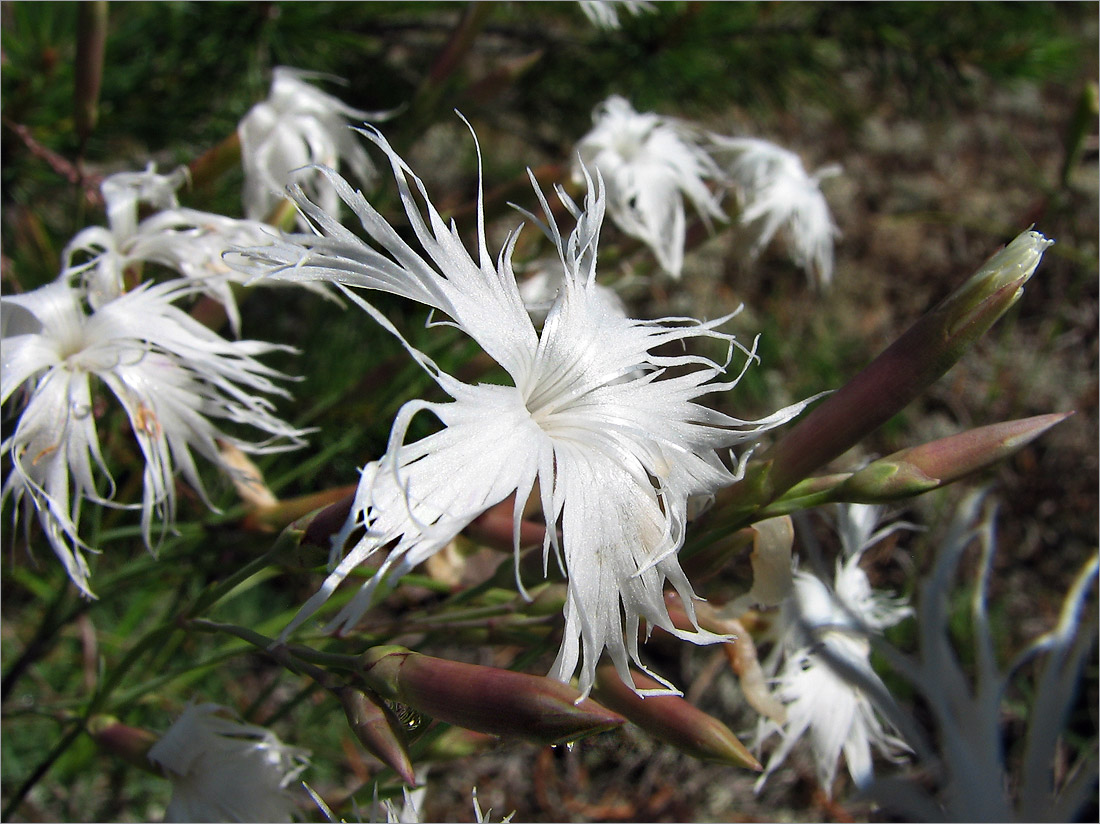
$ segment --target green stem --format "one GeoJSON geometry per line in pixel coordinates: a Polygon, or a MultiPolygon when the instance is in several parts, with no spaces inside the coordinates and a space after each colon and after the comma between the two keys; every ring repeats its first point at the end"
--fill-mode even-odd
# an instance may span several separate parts
{"type": "Polygon", "coordinates": [[[5,820],[9,820],[25,797],[80,735],[86,730],[89,719],[98,713],[100,709],[128,671],[147,650],[161,644],[165,638],[177,630],[175,623],[171,622],[155,628],[136,644],[119,665],[101,685],[86,707],[82,716],[76,720],[73,726],[52,749],[15,793],[0,815],[5,820]]]}
{"type": "Polygon", "coordinates": [[[302,532],[287,527],[279,536],[271,548],[265,553],[247,564],[224,580],[204,591],[187,611],[185,617],[199,615],[228,594],[239,584],[266,567],[280,554],[298,545],[302,532]]]}

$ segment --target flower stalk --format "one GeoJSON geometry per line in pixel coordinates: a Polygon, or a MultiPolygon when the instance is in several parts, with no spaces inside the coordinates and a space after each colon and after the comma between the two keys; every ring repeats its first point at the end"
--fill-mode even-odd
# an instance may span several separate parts
{"type": "Polygon", "coordinates": [[[93,0],[78,5],[78,30],[75,66],[74,121],[82,157],[88,139],[95,128],[98,118],[98,104],[102,79],[107,33],[108,10],[106,0],[93,0]]]}
{"type": "Polygon", "coordinates": [[[744,516],[774,500],[823,465],[845,452],[896,414],[949,369],[1017,301],[1051,241],[1034,231],[1024,232],[994,256],[962,286],[926,314],[855,377],[808,414],[791,432],[748,468],[745,478],[718,495],[718,503],[744,516]]]}

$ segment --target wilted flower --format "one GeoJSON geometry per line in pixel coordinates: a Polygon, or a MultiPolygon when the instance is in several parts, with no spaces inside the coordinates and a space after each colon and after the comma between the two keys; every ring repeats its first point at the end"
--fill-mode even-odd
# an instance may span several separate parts
{"type": "Polygon", "coordinates": [[[726,219],[716,195],[709,190],[705,181],[722,179],[723,175],[711,157],[699,144],[696,132],[685,122],[651,113],[637,113],[626,99],[616,95],[599,104],[593,115],[594,127],[577,145],[579,161],[573,172],[577,182],[582,182],[589,168],[598,170],[606,185],[608,214],[622,231],[644,242],[655,254],[661,267],[675,278],[681,276],[686,230],[686,219],[683,198],[687,197],[705,221],[726,219]]]}
{"type": "MultiPolygon", "coordinates": [[[[293,171],[316,164],[338,169],[341,161],[346,162],[358,180],[368,184],[376,173],[365,150],[348,124],[349,119],[362,122],[369,114],[353,108],[305,81],[325,76],[286,67],[275,67],[269,98],[252,107],[238,125],[245,178],[243,198],[246,217],[258,220],[265,218],[282,198],[284,189],[291,180],[293,171]]],[[[307,187],[311,198],[334,214],[340,206],[335,192],[323,185],[320,173],[306,168],[301,174],[293,175],[294,180],[307,187]]]]}
{"type": "Polygon", "coordinates": [[[644,0],[578,0],[578,4],[585,15],[593,24],[602,29],[619,29],[621,25],[618,14],[619,8],[635,16],[645,12],[651,12],[655,10],[654,5],[644,0]]]}
{"type": "Polygon", "coordinates": [[[226,341],[172,304],[195,291],[185,280],[143,285],[89,310],[86,293],[63,277],[31,293],[0,296],[3,336],[0,400],[5,403],[21,388],[25,405],[13,432],[0,445],[0,453],[10,454],[12,465],[1,493],[36,509],[47,538],[76,585],[89,596],[88,569],[82,551],[91,548],[78,536],[82,501],[114,505],[114,483],[101,451],[96,419],[102,416],[100,390],[93,377],[107,386],[125,410],[145,461],[141,521],[146,544],[153,547],[152,526],[155,517],[168,529],[176,512],[175,466],[203,499],[208,501],[191,450],[221,466],[216,439],[223,439],[247,451],[258,452],[295,447],[303,433],[272,415],[271,402],[257,394],[285,394],[271,379],[285,377],[254,358],[282,347],[256,341],[226,341]],[[211,420],[219,418],[255,428],[272,438],[252,444],[222,431],[211,420]],[[108,487],[101,492],[97,474],[108,487]]]}
{"type": "MultiPolygon", "coordinates": [[[[441,312],[476,341],[511,375],[513,385],[469,384],[458,381],[406,343],[409,352],[453,399],[453,403],[409,402],[397,414],[386,455],[364,468],[347,533],[362,525],[367,532],[345,555],[337,548],[334,570],[286,630],[291,631],[319,609],[350,571],[384,547],[393,546],[377,572],[341,610],[332,624],[350,629],[368,607],[379,584],[429,558],[483,511],[514,494],[524,503],[537,485],[545,519],[561,529],[548,529],[543,554],[553,552],[569,578],[563,643],[551,674],[567,681],[582,663],[579,689],[586,695],[592,685],[596,663],[605,648],[626,680],[628,659],[637,662],[640,619],[688,640],[709,644],[724,637],[674,628],[662,597],[666,579],[680,592],[692,617],[694,595],[675,555],[683,543],[688,497],[712,492],[736,479],[714,450],[744,442],[796,415],[801,403],[758,421],[742,421],[697,404],[698,396],[731,389],[740,377],[725,378],[725,364],[692,354],[654,354],[660,346],[703,338],[720,341],[730,358],[739,344],[718,328],[727,318],[704,322],[688,319],[634,320],[612,310],[595,287],[596,250],[606,202],[602,185],[591,182],[583,211],[560,190],[559,196],[578,223],[567,240],[552,221],[542,227],[555,244],[563,271],[562,287],[538,333],[521,300],[510,258],[517,236],[513,231],[495,265],[486,245],[483,217],[479,224],[476,262],[428,200],[423,184],[377,132],[364,132],[389,156],[410,224],[427,258],[412,250],[365,200],[332,172],[330,178],[384,254],[367,245],[296,191],[292,196],[324,235],[248,252],[253,267],[289,279],[322,279],[336,282],[380,322],[396,334],[391,324],[347,286],[382,290],[417,300],[441,312]],[[412,417],[423,410],[436,415],[445,428],[415,443],[403,443],[412,417]],[[410,178],[424,201],[425,218],[409,184],[410,178]]],[[[547,216],[551,210],[537,186],[536,193],[547,216]]],[[[517,537],[522,506],[515,506],[517,537]]]]}
{"type": "Polygon", "coordinates": [[[782,764],[800,738],[808,732],[820,786],[830,794],[841,753],[856,784],[865,787],[873,775],[871,746],[894,762],[910,751],[906,743],[892,733],[891,724],[880,719],[867,694],[845,674],[850,670],[876,685],[882,682],[870,667],[870,633],[894,625],[912,613],[903,602],[873,591],[859,563],[864,551],[901,524],[873,533],[878,513],[875,507],[839,505],[842,542],[846,557],[838,560],[832,592],[818,577],[802,570],[796,571],[793,592],[784,608],[783,666],[777,677],[776,696],[786,704],[786,724],[762,718],[758,730],[758,743],[778,732],[783,739],[769,760],[755,788],[759,791],[769,776],[782,764]]]}
{"type": "Polygon", "coordinates": [[[291,821],[295,808],[295,800],[288,787],[307,766],[307,751],[287,745],[271,732],[262,727],[240,723],[220,715],[224,708],[212,703],[190,704],[165,734],[148,752],[149,759],[162,767],[173,786],[172,798],[165,812],[165,820],[184,822],[264,822],[291,821]]]}
{"type": "Polygon", "coordinates": [[[757,256],[778,233],[782,233],[790,258],[821,287],[831,283],[834,264],[834,239],[840,234],[831,216],[828,205],[819,187],[821,180],[840,173],[840,166],[830,165],[822,168],[812,175],[807,174],[800,159],[796,154],[767,141],[753,138],[729,138],[712,134],[715,155],[729,155],[727,167],[741,206],[740,222],[754,230],[756,237],[749,253],[753,257],[757,256]]]}

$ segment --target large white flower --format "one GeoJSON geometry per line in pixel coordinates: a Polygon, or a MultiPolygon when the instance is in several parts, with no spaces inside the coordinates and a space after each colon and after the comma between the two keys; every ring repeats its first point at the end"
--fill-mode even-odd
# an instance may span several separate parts
{"type": "MultiPolygon", "coordinates": [[[[287,629],[291,631],[316,611],[354,567],[393,543],[379,570],[338,614],[333,624],[351,628],[368,607],[376,586],[432,556],[484,510],[514,494],[522,505],[536,488],[547,522],[561,529],[548,528],[544,554],[552,549],[569,578],[563,643],[552,674],[567,681],[582,663],[580,690],[587,694],[605,648],[627,681],[628,656],[638,664],[639,621],[703,644],[722,638],[702,631],[684,632],[673,626],[663,600],[663,585],[669,580],[689,606],[694,595],[675,555],[683,543],[688,496],[710,493],[735,479],[716,452],[790,419],[803,407],[798,404],[757,422],[735,419],[697,404],[698,396],[732,389],[738,379],[725,376],[724,365],[677,348],[700,337],[720,341],[731,356],[738,344],[718,328],[726,319],[704,322],[681,318],[635,321],[615,309],[595,286],[596,254],[605,201],[602,185],[591,183],[583,212],[559,189],[559,196],[578,223],[566,240],[552,220],[542,227],[557,248],[564,279],[540,332],[534,326],[520,296],[510,258],[518,233],[512,232],[495,262],[487,249],[483,216],[479,221],[476,261],[428,200],[423,184],[377,132],[364,132],[389,156],[409,221],[426,258],[406,244],[378,212],[334,173],[328,175],[381,251],[367,245],[296,191],[294,197],[322,235],[249,252],[253,269],[293,280],[316,279],[403,295],[435,309],[468,334],[509,373],[512,385],[466,384],[445,373],[416,349],[408,349],[454,402],[409,401],[396,417],[386,456],[364,468],[348,530],[365,525],[366,535],[338,560],[337,566],[287,629]],[[426,410],[443,423],[443,430],[411,444],[403,442],[411,419],[426,410]],[[425,202],[420,207],[409,180],[425,202]]],[[[397,332],[371,305],[344,289],[381,323],[397,332]]],[[[536,185],[541,206],[548,216],[550,208],[536,185]]],[[[521,505],[516,507],[517,552],[521,505]]]]}
{"type": "Polygon", "coordinates": [[[165,813],[165,820],[179,822],[266,822],[291,821],[296,808],[295,800],[288,787],[307,766],[308,751],[286,745],[273,733],[259,726],[247,725],[223,716],[224,708],[216,704],[190,704],[159,741],[149,750],[148,758],[164,770],[173,787],[172,797],[165,813]]]}
{"type": "MultiPolygon", "coordinates": [[[[358,180],[366,184],[374,178],[375,171],[365,150],[348,124],[348,118],[362,122],[369,114],[350,107],[306,81],[324,76],[286,67],[275,67],[269,97],[252,107],[238,125],[245,179],[244,204],[246,217],[263,220],[281,199],[294,171],[315,164],[336,168],[341,161],[347,163],[358,180]]],[[[293,179],[306,186],[312,198],[333,213],[340,206],[335,192],[324,186],[320,176],[310,169],[293,179]]]]}
{"type": "Polygon", "coordinates": [[[720,180],[723,176],[713,159],[699,144],[696,132],[685,122],[651,113],[637,113],[626,99],[616,95],[599,104],[593,115],[594,127],[577,145],[578,160],[574,172],[578,182],[584,180],[585,168],[599,170],[607,187],[608,214],[622,231],[644,242],[654,253],[661,267],[675,278],[680,277],[683,261],[686,227],[684,196],[688,198],[705,221],[726,219],[716,195],[707,188],[706,180],[720,180]]]}
{"type": "Polygon", "coordinates": [[[834,240],[840,233],[833,220],[827,203],[819,187],[821,180],[839,174],[840,166],[828,165],[809,175],[796,154],[765,140],[752,138],[731,138],[712,135],[715,155],[728,159],[728,170],[741,205],[740,222],[754,231],[756,237],[749,254],[755,258],[780,232],[792,260],[820,286],[826,286],[831,282],[834,265],[834,240]]]}
{"type": "Polygon", "coordinates": [[[839,523],[845,557],[838,560],[832,589],[813,574],[800,570],[795,572],[793,592],[784,606],[782,622],[786,629],[780,648],[785,661],[777,677],[776,695],[786,706],[787,719],[784,725],[762,718],[758,730],[758,743],[778,732],[782,739],[756,784],[757,792],[784,761],[799,740],[808,733],[819,783],[830,794],[841,753],[856,784],[865,788],[873,777],[872,746],[890,760],[900,760],[910,749],[879,716],[868,694],[858,685],[860,680],[885,688],[871,666],[869,633],[894,625],[913,613],[904,602],[874,591],[859,564],[864,551],[903,524],[895,524],[873,533],[878,514],[877,508],[860,505],[839,505],[839,523]]]}
{"type": "Polygon", "coordinates": [[[256,360],[256,356],[284,347],[255,341],[226,341],[172,304],[196,288],[181,280],[142,285],[92,310],[86,306],[87,294],[64,277],[33,292],[0,297],[4,350],[0,367],[0,401],[5,403],[20,389],[25,405],[14,429],[0,444],[0,454],[10,454],[11,466],[1,494],[35,508],[49,542],[77,586],[89,596],[88,567],[81,551],[90,549],[78,535],[82,501],[106,504],[114,499],[114,485],[101,451],[96,421],[102,414],[99,382],[107,386],[124,409],[145,460],[141,523],[146,544],[153,547],[152,526],[155,518],[168,529],[176,513],[174,466],[206,501],[192,450],[221,466],[216,439],[223,439],[247,451],[266,451],[299,445],[301,432],[273,415],[271,403],[259,394],[285,394],[271,379],[285,377],[256,360]],[[249,443],[216,427],[213,418],[255,428],[270,437],[262,443],[249,443]]]}

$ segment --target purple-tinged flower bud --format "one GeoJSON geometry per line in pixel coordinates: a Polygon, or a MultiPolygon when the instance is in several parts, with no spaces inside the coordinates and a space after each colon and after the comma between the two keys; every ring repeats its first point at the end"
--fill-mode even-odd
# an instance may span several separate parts
{"type": "Polygon", "coordinates": [[[836,499],[853,502],[875,503],[913,496],[946,485],[1009,456],[1073,413],[1056,413],[990,425],[902,450],[875,461],[854,474],[837,490],[836,499]]]}
{"type": "Polygon", "coordinates": [[[124,760],[129,764],[147,772],[157,773],[148,758],[148,752],[158,739],[155,734],[147,730],[122,724],[114,716],[98,715],[90,719],[87,727],[89,734],[101,750],[124,760]]]}
{"type": "MultiPolygon", "coordinates": [[[[758,771],[762,769],[761,764],[722,722],[699,709],[683,698],[672,695],[650,695],[643,698],[622,681],[614,667],[609,664],[597,668],[596,693],[604,703],[613,708],[654,737],[698,759],[721,762],[758,771]]],[[[664,689],[663,685],[633,670],[631,675],[637,690],[664,689]]]]}
{"type": "Polygon", "coordinates": [[[409,757],[401,723],[390,708],[373,692],[363,691],[350,687],[343,687],[334,691],[342,706],[352,731],[365,749],[393,770],[407,785],[416,786],[416,779],[409,757]]]}
{"type": "Polygon", "coordinates": [[[624,722],[624,718],[589,699],[579,700],[580,694],[572,687],[552,679],[490,667],[455,662],[423,655],[398,646],[375,647],[364,654],[361,673],[370,686],[384,697],[399,701],[435,719],[469,729],[494,735],[518,737],[544,744],[560,744],[617,727],[624,722]]]}
{"type": "Polygon", "coordinates": [[[968,281],[920,319],[861,372],[812,411],[786,437],[779,441],[729,494],[734,503],[768,503],[831,459],[839,456],[898,412],[944,373],[1015,303],[1051,241],[1035,231],[1026,231],[997,253],[968,281]]]}

